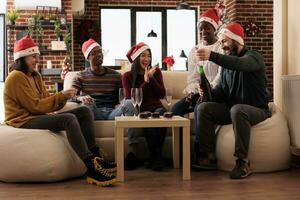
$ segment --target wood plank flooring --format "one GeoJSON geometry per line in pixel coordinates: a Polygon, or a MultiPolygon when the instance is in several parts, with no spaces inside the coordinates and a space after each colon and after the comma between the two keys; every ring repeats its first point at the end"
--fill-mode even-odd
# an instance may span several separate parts
{"type": "Polygon", "coordinates": [[[182,181],[181,169],[168,169],[163,172],[155,172],[141,168],[134,171],[125,171],[126,183],[119,183],[112,187],[104,188],[88,185],[83,177],[66,181],[54,183],[14,184],[0,183],[0,199],[41,199],[45,200],[52,199],[76,200],[83,199],[95,200],[98,199],[105,200],[107,199],[112,200],[116,199],[121,200],[149,200],[147,199],[164,200],[195,199],[200,200],[204,199],[225,200],[265,200],[269,199],[276,200],[300,200],[300,169],[294,169],[282,172],[258,174],[254,174],[248,178],[243,180],[232,180],[228,178],[228,173],[219,171],[199,172],[192,171],[192,181],[182,181]]]}

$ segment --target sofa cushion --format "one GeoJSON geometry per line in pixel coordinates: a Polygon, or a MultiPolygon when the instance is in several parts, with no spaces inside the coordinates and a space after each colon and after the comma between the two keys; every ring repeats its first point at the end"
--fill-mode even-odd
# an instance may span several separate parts
{"type": "Polygon", "coordinates": [[[64,133],[53,133],[47,130],[27,129],[16,128],[5,125],[0,125],[0,156],[1,160],[0,169],[0,180],[6,182],[47,182],[63,180],[69,178],[80,176],[85,173],[86,169],[83,163],[71,147],[64,133]]]}

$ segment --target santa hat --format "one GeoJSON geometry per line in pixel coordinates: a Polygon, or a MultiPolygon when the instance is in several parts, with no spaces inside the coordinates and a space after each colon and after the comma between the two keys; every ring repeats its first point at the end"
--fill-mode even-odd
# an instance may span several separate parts
{"type": "Polygon", "coordinates": [[[148,49],[150,49],[150,47],[146,44],[142,42],[141,42],[137,44],[131,47],[131,48],[126,55],[128,59],[132,64],[134,60],[144,51],[148,49]]]}
{"type": "Polygon", "coordinates": [[[223,27],[219,34],[223,34],[232,39],[236,41],[242,45],[244,45],[244,30],[242,26],[238,23],[233,23],[235,22],[227,24],[224,28],[223,27]]]}
{"type": "Polygon", "coordinates": [[[98,46],[100,47],[100,45],[94,40],[90,38],[89,40],[85,41],[82,45],[82,53],[83,53],[85,58],[88,59],[89,54],[92,50],[94,48],[98,46]]]}
{"type": "Polygon", "coordinates": [[[38,47],[36,46],[34,42],[29,36],[26,36],[22,38],[14,43],[14,61],[15,61],[20,58],[23,57],[35,54],[40,54],[38,47]]]}
{"type": "Polygon", "coordinates": [[[201,15],[197,26],[199,27],[201,22],[207,22],[211,24],[215,29],[216,31],[219,26],[219,21],[220,19],[218,13],[216,9],[212,8],[213,9],[209,9],[202,13],[201,15]]]}

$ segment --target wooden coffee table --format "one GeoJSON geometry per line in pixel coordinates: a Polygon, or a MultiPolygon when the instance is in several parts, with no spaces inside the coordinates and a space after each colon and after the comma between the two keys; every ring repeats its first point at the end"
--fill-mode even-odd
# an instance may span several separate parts
{"type": "Polygon", "coordinates": [[[172,127],[173,149],[173,160],[174,168],[180,168],[179,147],[179,128],[182,127],[183,129],[182,135],[183,140],[182,141],[183,169],[182,168],[183,173],[182,176],[183,180],[191,180],[190,169],[190,120],[179,116],[174,116],[171,118],[165,118],[163,117],[157,118],[139,119],[138,117],[129,116],[125,116],[121,117],[115,117],[115,159],[117,163],[117,177],[118,181],[124,182],[124,128],[145,128],[168,127],[172,127]]]}

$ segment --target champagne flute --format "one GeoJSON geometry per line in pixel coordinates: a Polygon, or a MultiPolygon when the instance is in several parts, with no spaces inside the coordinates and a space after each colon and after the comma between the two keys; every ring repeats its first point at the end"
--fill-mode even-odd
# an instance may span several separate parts
{"type": "MultiPolygon", "coordinates": [[[[139,88],[131,88],[131,101],[134,107],[135,110],[137,103],[137,89],[139,88]]],[[[133,115],[136,117],[136,114],[133,115]]]]}
{"type": "Polygon", "coordinates": [[[143,92],[142,88],[137,88],[137,98],[136,99],[138,107],[138,116],[140,113],[140,107],[142,103],[143,97],[143,92]]]}
{"type": "Polygon", "coordinates": [[[123,111],[124,104],[125,98],[125,89],[123,88],[119,88],[119,94],[118,98],[119,96],[119,101],[121,108],[122,113],[121,116],[124,116],[123,111]]]}
{"type": "Polygon", "coordinates": [[[170,108],[170,107],[172,103],[172,89],[170,88],[166,88],[165,97],[167,103],[168,109],[169,112],[170,108]]]}

